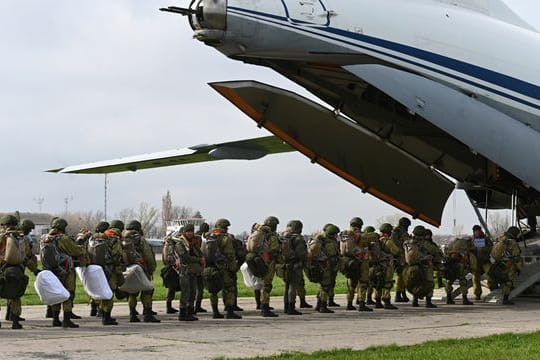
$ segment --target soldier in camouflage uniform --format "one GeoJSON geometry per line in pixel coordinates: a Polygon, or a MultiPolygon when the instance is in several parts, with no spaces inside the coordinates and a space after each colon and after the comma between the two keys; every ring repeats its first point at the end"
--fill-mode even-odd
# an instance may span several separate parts
{"type": "Polygon", "coordinates": [[[286,229],[280,237],[280,253],[278,262],[279,266],[283,268],[283,279],[285,283],[284,294],[284,312],[289,315],[300,315],[303,314],[295,309],[295,305],[297,290],[301,278],[303,278],[303,270],[307,257],[307,245],[301,233],[303,226],[302,222],[298,220],[291,220],[287,225],[286,229]]]}
{"type": "Polygon", "coordinates": [[[359,311],[373,311],[365,303],[369,281],[369,243],[367,243],[361,232],[363,222],[359,217],[355,217],[350,220],[350,228],[340,233],[340,253],[344,260],[344,268],[347,279],[347,310],[357,310],[353,305],[353,301],[355,293],[358,289],[358,295],[359,311]]]}
{"type": "Polygon", "coordinates": [[[312,265],[318,265],[322,273],[318,294],[316,310],[321,313],[334,313],[328,307],[328,302],[331,291],[335,285],[335,280],[339,264],[339,257],[340,250],[337,241],[337,236],[339,233],[339,228],[332,224],[327,224],[322,233],[318,234],[310,240],[309,247],[308,257],[312,265]]]}
{"type": "Polygon", "coordinates": [[[509,296],[514,285],[514,281],[521,271],[523,265],[523,261],[521,257],[521,251],[516,241],[521,237],[521,231],[515,226],[511,226],[502,236],[497,239],[490,254],[492,264],[489,273],[494,284],[498,283],[502,286],[503,294],[503,305],[515,305],[509,298],[509,296]]]}
{"type": "MultiPolygon", "coordinates": [[[[208,311],[202,307],[202,302],[204,291],[204,285],[202,273],[196,276],[197,278],[197,288],[195,306],[195,313],[205,313],[208,311]]],[[[194,246],[198,248],[202,252],[201,248],[202,246],[202,236],[209,231],[209,225],[205,222],[199,225],[199,228],[195,236],[194,246]]]]}
{"type": "Polygon", "coordinates": [[[394,254],[394,267],[397,278],[396,283],[396,293],[394,301],[397,302],[408,302],[409,300],[406,294],[406,290],[404,281],[403,276],[403,272],[405,264],[405,254],[403,250],[403,245],[411,239],[408,233],[408,229],[412,222],[407,218],[403,217],[399,219],[398,226],[394,228],[391,236],[395,244],[400,250],[398,254],[394,254]]]}
{"type": "Polygon", "coordinates": [[[62,266],[50,267],[43,263],[44,269],[52,271],[57,276],[64,286],[71,294],[71,298],[60,304],[52,305],[53,317],[53,327],[76,328],[80,326],[72,322],[72,314],[73,300],[75,293],[76,276],[73,265],[73,257],[77,257],[80,261],[80,265],[83,266],[87,264],[87,254],[85,248],[77,244],[64,233],[67,226],[67,221],[61,218],[55,218],[52,223],[50,232],[41,239],[41,246],[42,250],[48,244],[55,246],[60,253],[65,256],[66,261],[62,266]],[[64,315],[62,323],[58,320],[61,307],[63,308],[64,315]]]}
{"type": "MultiPolygon", "coordinates": [[[[156,268],[155,254],[153,252],[150,245],[144,237],[141,224],[136,219],[129,222],[123,231],[124,225],[120,220],[113,220],[111,223],[111,229],[115,229],[121,231],[122,237],[122,245],[124,262],[126,266],[137,264],[141,266],[150,281],[152,281],[154,272],[156,268]]],[[[157,323],[161,321],[155,317],[152,309],[153,301],[153,297],[154,289],[140,292],[140,299],[143,306],[143,322],[157,323]]],[[[140,322],[136,310],[138,293],[129,295],[128,301],[130,312],[130,322],[140,322]]]]}
{"type": "MultiPolygon", "coordinates": [[[[91,238],[92,234],[87,228],[82,228],[76,236],[75,240],[76,244],[85,248],[89,247],[88,246],[88,240],[91,238]]],[[[93,299],[90,299],[91,310],[89,315],[92,316],[97,316],[101,317],[102,316],[101,312],[98,313],[99,304],[100,302],[93,299]]],[[[107,222],[107,229],[109,225],[107,222]]],[[[102,233],[105,229],[101,231],[102,233]]]]}
{"type": "Polygon", "coordinates": [[[438,255],[434,260],[434,266],[435,276],[437,280],[437,287],[440,288],[444,287],[443,280],[444,274],[443,263],[444,255],[442,250],[439,245],[434,242],[433,238],[433,234],[431,230],[429,229],[425,229],[426,235],[426,240],[433,243],[439,249],[438,254],[438,255]]]}
{"type": "Polygon", "coordinates": [[[382,288],[376,290],[376,300],[378,300],[375,307],[381,307],[380,302],[382,301],[384,309],[388,309],[393,310],[398,308],[391,304],[391,297],[390,292],[394,283],[394,269],[393,264],[394,254],[399,253],[400,249],[396,245],[391,237],[392,229],[392,225],[388,223],[385,223],[380,226],[379,230],[381,234],[379,238],[378,246],[380,251],[377,257],[379,261],[379,265],[382,269],[383,278],[381,282],[382,288]]]}
{"type": "MultiPolygon", "coordinates": [[[[238,266],[236,258],[233,236],[227,232],[230,222],[226,219],[218,219],[215,224],[213,230],[208,234],[203,242],[202,249],[205,256],[207,268],[209,270],[216,270],[220,275],[223,281],[223,298],[225,303],[226,311],[225,319],[241,319],[242,317],[234,312],[235,290],[234,275],[238,270],[238,266]]],[[[210,300],[213,312],[213,318],[223,318],[218,309],[218,292],[210,292],[210,300]]]]}
{"type": "MultiPolygon", "coordinates": [[[[481,278],[483,274],[487,274],[491,265],[490,260],[490,256],[493,246],[492,240],[484,233],[479,225],[474,225],[472,229],[473,231],[473,238],[475,249],[475,254],[476,262],[475,271],[473,271],[473,287],[476,300],[481,300],[482,293],[481,278]]],[[[491,281],[488,276],[488,286],[490,286],[491,281]]]]}
{"type": "MultiPolygon", "coordinates": [[[[39,271],[37,267],[37,260],[31,249],[27,236],[34,227],[34,224],[28,220],[24,220],[21,227],[23,231],[18,228],[18,218],[12,215],[4,215],[0,220],[0,268],[3,272],[7,267],[18,267],[24,277],[24,268],[28,267],[36,276],[39,271]],[[12,240],[16,241],[20,256],[15,262],[7,258],[7,242],[10,236],[12,240]]],[[[20,317],[22,310],[20,298],[7,299],[6,320],[12,320],[12,329],[22,329],[20,322],[24,320],[20,317]]]]}
{"type": "Polygon", "coordinates": [[[205,260],[201,250],[194,245],[195,240],[194,227],[193,223],[185,225],[181,236],[173,238],[175,245],[175,251],[179,258],[179,277],[181,292],[179,319],[181,321],[192,321],[199,320],[193,315],[195,312],[195,300],[197,289],[197,277],[202,273],[205,266],[205,260]]]}
{"type": "Polygon", "coordinates": [[[475,250],[472,240],[469,236],[465,238],[458,238],[454,240],[449,244],[447,257],[445,262],[446,264],[445,270],[446,280],[445,288],[447,297],[446,304],[455,304],[452,293],[453,293],[453,283],[458,279],[463,301],[463,305],[473,305],[472,301],[469,301],[467,296],[468,288],[466,276],[469,272],[470,268],[471,253],[475,250]]]}

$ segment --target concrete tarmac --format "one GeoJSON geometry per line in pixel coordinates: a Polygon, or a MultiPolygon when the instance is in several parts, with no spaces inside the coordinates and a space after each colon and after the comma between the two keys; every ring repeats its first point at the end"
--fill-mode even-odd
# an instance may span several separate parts
{"type": "MultiPolygon", "coordinates": [[[[540,330],[540,299],[526,298],[516,299],[516,305],[512,306],[478,303],[472,306],[446,305],[437,300],[438,309],[425,309],[422,300],[419,308],[412,308],[410,304],[398,304],[399,310],[377,309],[372,313],[344,310],[345,298],[338,295],[335,300],[342,305],[334,314],[319,314],[310,309],[301,309],[305,314],[301,316],[282,315],[282,298],[272,298],[272,303],[280,317],[263,319],[255,308],[253,298],[239,298],[239,305],[245,309],[242,320],[213,320],[210,313],[198,314],[200,320],[193,322],[180,322],[175,315],[165,315],[165,302],[156,302],[154,306],[162,322],[158,324],[128,323],[128,308],[126,303],[116,304],[112,313],[121,323],[117,326],[102,326],[99,318],[88,318],[89,305],[76,305],[74,312],[82,316],[79,329],[52,328],[50,319],[44,319],[45,306],[23,306],[24,330],[11,330],[11,322],[3,320],[5,311],[1,311],[0,347],[4,356],[15,359],[207,359],[220,356],[231,357],[243,357],[259,355],[268,355],[289,351],[311,352],[324,349],[341,348],[363,349],[373,345],[396,344],[416,344],[430,340],[484,336],[508,332],[527,332],[540,330]]],[[[209,303],[206,299],[202,306],[209,309],[209,303]]],[[[307,299],[314,305],[314,297],[307,299]]]]}

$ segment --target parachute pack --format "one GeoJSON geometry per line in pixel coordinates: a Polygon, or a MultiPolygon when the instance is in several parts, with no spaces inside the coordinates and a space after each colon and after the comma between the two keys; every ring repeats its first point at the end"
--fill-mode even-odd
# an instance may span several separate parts
{"type": "Polygon", "coordinates": [[[42,264],[44,269],[51,271],[60,277],[64,277],[73,266],[73,262],[70,256],[66,254],[60,252],[58,248],[58,236],[46,234],[42,240],[40,246],[40,256],[42,264]]]}
{"type": "Polygon", "coordinates": [[[19,298],[23,296],[27,286],[29,279],[24,273],[22,266],[5,264],[0,267],[0,298],[11,299],[15,299],[19,298]]]}
{"type": "Polygon", "coordinates": [[[6,233],[6,238],[4,260],[7,264],[12,265],[19,265],[24,263],[26,256],[26,243],[24,237],[22,233],[17,231],[10,231],[6,233]]]}
{"type": "Polygon", "coordinates": [[[123,257],[124,263],[129,265],[134,264],[138,264],[143,262],[143,256],[139,251],[141,236],[137,231],[131,230],[126,231],[122,240],[123,257]]]}
{"type": "Polygon", "coordinates": [[[95,234],[89,239],[88,244],[88,252],[90,256],[92,263],[97,265],[104,266],[110,263],[112,258],[110,248],[110,243],[109,239],[105,235],[99,234],[95,234]]]}
{"type": "Polygon", "coordinates": [[[216,264],[225,261],[225,256],[221,252],[219,248],[219,237],[211,235],[210,236],[203,238],[202,245],[201,249],[205,257],[208,264],[216,264]]]}

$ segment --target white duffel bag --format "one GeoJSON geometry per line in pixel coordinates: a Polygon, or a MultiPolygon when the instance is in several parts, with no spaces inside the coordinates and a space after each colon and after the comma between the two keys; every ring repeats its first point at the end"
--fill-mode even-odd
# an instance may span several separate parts
{"type": "Polygon", "coordinates": [[[85,292],[94,300],[109,300],[113,298],[113,293],[108,283],[107,279],[101,266],[97,265],[90,265],[83,267],[76,267],[76,272],[80,280],[83,285],[85,292]]]}
{"type": "Polygon", "coordinates": [[[247,287],[254,290],[261,290],[264,284],[263,280],[260,278],[253,275],[248,266],[247,263],[244,262],[240,268],[246,287],[247,287]]]}
{"type": "Polygon", "coordinates": [[[148,279],[148,278],[142,267],[136,264],[128,267],[124,273],[124,282],[119,288],[121,291],[132,294],[133,293],[137,293],[143,291],[151,291],[154,287],[152,281],[148,279]]]}
{"type": "Polygon", "coordinates": [[[51,271],[47,270],[42,270],[36,277],[34,284],[35,289],[42,303],[48,305],[53,305],[57,304],[62,303],[70,298],[70,293],[65,288],[58,278],[51,271]]]}

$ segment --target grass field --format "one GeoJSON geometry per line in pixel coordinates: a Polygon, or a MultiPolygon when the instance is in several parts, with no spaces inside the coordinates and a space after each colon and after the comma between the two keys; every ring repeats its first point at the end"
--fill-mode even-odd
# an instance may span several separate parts
{"type": "MultiPolygon", "coordinates": [[[[30,278],[26,293],[22,299],[23,305],[37,305],[41,303],[34,287],[35,276],[27,270],[26,273],[30,278]]],[[[162,280],[160,276],[160,271],[163,266],[162,262],[158,260],[158,265],[154,275],[154,283],[155,287],[154,300],[165,300],[167,289],[163,287],[162,280]]],[[[240,297],[249,297],[253,296],[253,290],[246,287],[243,281],[243,277],[239,271],[238,276],[238,293],[240,297]]],[[[89,303],[89,297],[85,292],[78,278],[76,290],[75,303],[89,303]]],[[[272,294],[278,296],[283,295],[284,283],[277,275],[274,280],[272,294]]],[[[346,292],[346,278],[341,274],[339,274],[337,279],[335,291],[338,294],[346,292]]],[[[306,290],[308,295],[316,294],[318,284],[311,283],[306,279],[306,290]]],[[[3,305],[6,300],[2,300],[3,305]]],[[[204,295],[207,297],[208,293],[204,295]]]]}
{"type": "Polygon", "coordinates": [[[504,334],[478,338],[431,341],[422,344],[410,346],[399,346],[395,345],[371,347],[364,350],[358,351],[347,349],[339,349],[317,352],[309,354],[303,353],[288,353],[267,357],[257,357],[249,359],[269,360],[288,359],[292,360],[315,359],[324,359],[347,360],[357,359],[366,360],[407,360],[411,359],[418,360],[426,359],[433,360],[443,359],[462,360],[481,360],[485,359],[494,360],[535,360],[540,359],[540,332],[521,334],[504,334]]]}

